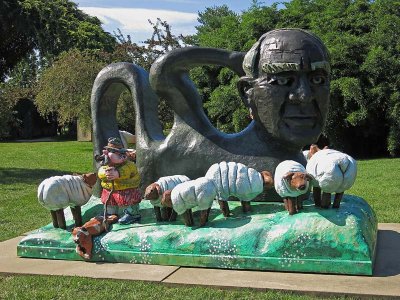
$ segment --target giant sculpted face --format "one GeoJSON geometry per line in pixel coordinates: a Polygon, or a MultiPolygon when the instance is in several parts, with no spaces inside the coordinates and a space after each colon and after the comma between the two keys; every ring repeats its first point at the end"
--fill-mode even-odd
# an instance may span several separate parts
{"type": "Polygon", "coordinates": [[[247,76],[240,78],[239,87],[243,100],[248,107],[260,131],[289,145],[299,147],[316,142],[322,130],[326,120],[329,104],[329,93],[330,69],[328,53],[325,47],[317,37],[305,31],[298,29],[279,29],[264,34],[245,56],[243,67],[247,76]]]}

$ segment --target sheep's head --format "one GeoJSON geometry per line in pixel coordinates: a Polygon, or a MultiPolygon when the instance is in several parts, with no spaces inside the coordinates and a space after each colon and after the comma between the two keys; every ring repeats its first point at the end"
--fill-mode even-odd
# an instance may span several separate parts
{"type": "Polygon", "coordinates": [[[160,196],[161,192],[161,188],[160,188],[159,184],[155,183],[151,183],[145,190],[144,197],[144,199],[151,200],[157,200],[160,196]]]}
{"type": "MultiPolygon", "coordinates": [[[[309,159],[316,153],[321,150],[318,146],[319,145],[313,144],[310,147],[310,149],[307,156],[307,159],[309,159]]],[[[325,150],[323,149],[328,149],[328,146],[326,146],[322,149],[325,150]]]]}
{"type": "Polygon", "coordinates": [[[163,193],[161,201],[161,205],[164,207],[168,207],[172,208],[172,206],[173,208],[171,195],[172,191],[170,190],[168,190],[163,193]]]}
{"type": "Polygon", "coordinates": [[[82,177],[83,180],[88,186],[92,188],[95,184],[97,180],[97,176],[96,173],[90,173],[86,174],[83,174],[82,177]]]}
{"type": "Polygon", "coordinates": [[[268,171],[262,171],[261,173],[263,180],[264,191],[265,190],[270,189],[274,187],[274,180],[272,174],[268,171]]]}
{"type": "Polygon", "coordinates": [[[303,191],[307,190],[309,185],[308,182],[312,180],[312,176],[310,174],[303,172],[287,172],[283,178],[289,183],[290,187],[294,190],[303,191]]]}

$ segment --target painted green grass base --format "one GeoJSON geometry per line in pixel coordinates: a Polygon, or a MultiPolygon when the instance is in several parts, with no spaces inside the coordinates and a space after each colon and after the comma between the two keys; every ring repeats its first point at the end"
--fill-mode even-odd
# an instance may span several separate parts
{"type": "MultiPolygon", "coordinates": [[[[174,223],[156,223],[153,214],[153,209],[147,200],[141,203],[142,220],[140,224],[126,225],[114,224],[110,232],[94,237],[94,244],[92,261],[120,262],[219,268],[304,272],[372,275],[377,233],[377,222],[375,214],[367,203],[359,197],[346,195],[342,201],[340,209],[331,209],[325,210],[316,208],[310,202],[306,202],[305,209],[300,213],[290,217],[281,203],[252,203],[252,212],[248,214],[241,213],[240,202],[229,202],[233,216],[229,218],[223,217],[216,202],[211,211],[209,221],[205,227],[186,227],[180,218],[174,223]]],[[[71,233],[73,225],[70,213],[66,213],[68,230],[56,229],[50,224],[32,232],[21,241],[18,247],[18,255],[24,257],[73,260],[82,260],[76,253],[71,233]]],[[[102,212],[102,207],[98,199],[93,197],[82,209],[85,221],[102,212]]],[[[194,213],[195,222],[199,223],[199,215],[194,213]]]]}

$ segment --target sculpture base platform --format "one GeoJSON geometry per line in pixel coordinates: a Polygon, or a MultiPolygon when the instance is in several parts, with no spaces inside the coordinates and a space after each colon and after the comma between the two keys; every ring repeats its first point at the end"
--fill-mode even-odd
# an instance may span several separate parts
{"type": "MultiPolygon", "coordinates": [[[[216,202],[212,208],[209,221],[205,227],[186,227],[179,216],[175,223],[155,222],[153,209],[148,201],[142,201],[141,206],[142,220],[140,224],[126,225],[114,224],[110,231],[94,238],[93,256],[91,262],[118,262],[238,269],[347,274],[372,275],[377,237],[377,222],[375,214],[367,202],[356,196],[344,195],[340,209],[316,209],[311,202],[306,202],[302,212],[290,217],[281,203],[268,203],[252,202],[252,213],[242,214],[240,202],[229,202],[233,217],[224,218],[216,202]]],[[[69,210],[65,210],[68,230],[56,229],[50,224],[30,233],[17,246],[17,255],[25,257],[71,260],[83,260],[76,252],[71,233],[74,224],[69,210]]],[[[82,209],[84,222],[101,213],[103,208],[98,198],[93,197],[82,209]]],[[[199,224],[199,216],[195,211],[194,218],[199,224]]]]}

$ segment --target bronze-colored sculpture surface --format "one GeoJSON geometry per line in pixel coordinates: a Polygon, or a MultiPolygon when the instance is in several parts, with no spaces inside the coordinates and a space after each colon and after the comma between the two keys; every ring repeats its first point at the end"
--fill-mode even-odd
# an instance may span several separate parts
{"type": "MultiPolygon", "coordinates": [[[[159,58],[153,65],[149,74],[140,67],[127,63],[112,64],[100,72],[94,84],[92,95],[92,116],[94,127],[95,153],[100,153],[109,136],[116,136],[118,131],[115,113],[118,96],[126,87],[131,91],[135,105],[137,146],[137,163],[144,187],[163,176],[182,174],[192,178],[202,177],[212,164],[224,161],[233,161],[242,163],[259,171],[266,170],[274,172],[275,168],[281,161],[289,159],[297,161],[305,165],[305,159],[300,150],[306,145],[316,142],[325,124],[329,102],[329,78],[330,70],[328,53],[322,42],[315,36],[305,31],[297,29],[279,29],[264,34],[248,53],[233,52],[219,49],[191,47],[174,50],[159,58]],[[212,125],[203,110],[201,98],[187,73],[194,67],[206,64],[214,64],[228,67],[241,76],[238,87],[243,101],[250,110],[253,120],[244,131],[234,134],[226,134],[219,131],[212,125]],[[175,117],[174,125],[169,135],[165,137],[158,117],[157,108],[159,96],[164,98],[174,111],[175,117]]],[[[276,193],[265,196],[269,199],[276,198],[276,193]]]]}

